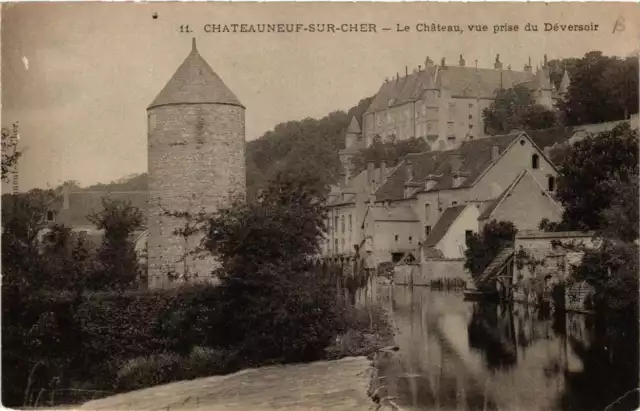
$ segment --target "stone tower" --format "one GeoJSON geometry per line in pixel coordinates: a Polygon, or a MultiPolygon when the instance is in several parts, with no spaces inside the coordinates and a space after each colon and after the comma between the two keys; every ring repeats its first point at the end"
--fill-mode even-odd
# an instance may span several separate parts
{"type": "Polygon", "coordinates": [[[202,235],[191,236],[186,239],[176,234],[176,229],[183,229],[187,223],[186,219],[170,216],[165,213],[188,212],[193,214],[203,210],[209,213],[229,204],[233,195],[244,195],[246,188],[245,153],[245,108],[198,52],[194,37],[191,52],[148,108],[148,160],[149,182],[148,270],[150,287],[164,287],[169,285],[171,275],[208,280],[216,262],[209,256],[199,258],[188,254],[199,245],[202,235]]]}

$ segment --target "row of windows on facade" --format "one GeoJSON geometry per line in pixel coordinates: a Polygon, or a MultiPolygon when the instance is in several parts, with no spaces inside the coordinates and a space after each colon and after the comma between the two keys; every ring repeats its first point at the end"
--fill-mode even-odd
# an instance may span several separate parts
{"type": "MultiPolygon", "coordinates": [[[[341,229],[341,232],[344,233],[345,231],[345,216],[343,215],[340,217],[336,216],[335,218],[334,216],[334,224],[332,227],[330,219],[327,224],[328,226],[329,231],[336,230],[340,225],[341,229]]],[[[349,231],[353,230],[352,229],[352,216],[350,213],[348,216],[348,224],[347,226],[349,231]]]]}
{"type": "MultiPolygon", "coordinates": [[[[416,111],[415,116],[411,116],[411,114],[407,111],[404,116],[395,116],[388,112],[384,117],[380,115],[377,116],[377,125],[382,126],[386,124],[389,125],[393,125],[397,123],[408,123],[415,119],[426,118],[428,122],[433,121],[437,121],[438,115],[438,108],[424,108],[421,113],[416,111]]],[[[450,117],[456,117],[456,111],[450,111],[450,117]]],[[[468,119],[471,120],[473,119],[473,114],[468,114],[468,119]]]]}

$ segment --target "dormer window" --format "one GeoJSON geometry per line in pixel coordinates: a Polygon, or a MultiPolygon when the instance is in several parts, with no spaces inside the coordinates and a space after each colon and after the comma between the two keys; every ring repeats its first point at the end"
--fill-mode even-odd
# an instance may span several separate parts
{"type": "Polygon", "coordinates": [[[539,158],[538,154],[533,154],[531,158],[531,162],[533,170],[534,169],[539,169],[539,158]]]}

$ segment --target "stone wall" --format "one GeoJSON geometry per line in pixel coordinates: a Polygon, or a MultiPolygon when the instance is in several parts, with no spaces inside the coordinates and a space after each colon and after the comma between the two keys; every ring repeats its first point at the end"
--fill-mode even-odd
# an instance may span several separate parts
{"type": "MultiPolygon", "coordinates": [[[[573,268],[580,264],[583,255],[582,248],[592,248],[597,246],[597,241],[593,239],[594,232],[560,232],[550,233],[533,230],[519,232],[516,236],[513,281],[514,286],[512,298],[516,301],[537,304],[541,304],[540,298],[548,300],[555,284],[565,282],[569,277],[573,268]]],[[[584,304],[590,292],[585,284],[577,284],[568,289],[565,294],[566,308],[579,311],[586,311],[584,304]]]]}
{"type": "Polygon", "coordinates": [[[229,204],[233,194],[244,195],[246,184],[245,159],[245,115],[243,107],[215,104],[183,104],[155,107],[149,110],[148,154],[149,184],[149,232],[148,243],[149,279],[151,287],[163,287],[167,285],[167,272],[172,271],[184,274],[185,266],[193,277],[207,278],[216,264],[211,258],[187,258],[186,265],[181,262],[187,252],[193,250],[199,245],[201,237],[193,236],[187,243],[174,231],[185,226],[186,220],[163,216],[162,211],[198,213],[201,209],[209,213],[229,204]]]}

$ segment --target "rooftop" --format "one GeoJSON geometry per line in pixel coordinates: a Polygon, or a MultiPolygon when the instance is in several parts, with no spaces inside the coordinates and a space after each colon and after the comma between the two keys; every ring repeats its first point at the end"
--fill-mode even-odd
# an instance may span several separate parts
{"type": "Polygon", "coordinates": [[[162,90],[148,108],[149,109],[164,105],[185,104],[223,104],[244,107],[237,98],[199,53],[196,47],[195,37],[192,44],[192,50],[162,90]]]}
{"type": "Polygon", "coordinates": [[[492,157],[493,146],[497,146],[500,154],[516,139],[525,133],[517,131],[505,135],[495,136],[482,139],[466,141],[458,148],[453,150],[410,154],[393,170],[386,180],[376,192],[376,200],[382,201],[391,200],[398,200],[404,198],[404,186],[407,175],[407,161],[411,162],[413,176],[412,181],[417,182],[423,182],[430,175],[435,176],[437,181],[432,190],[454,189],[453,166],[454,159],[461,161],[459,171],[463,179],[457,187],[470,187],[493,162],[492,157]]]}

